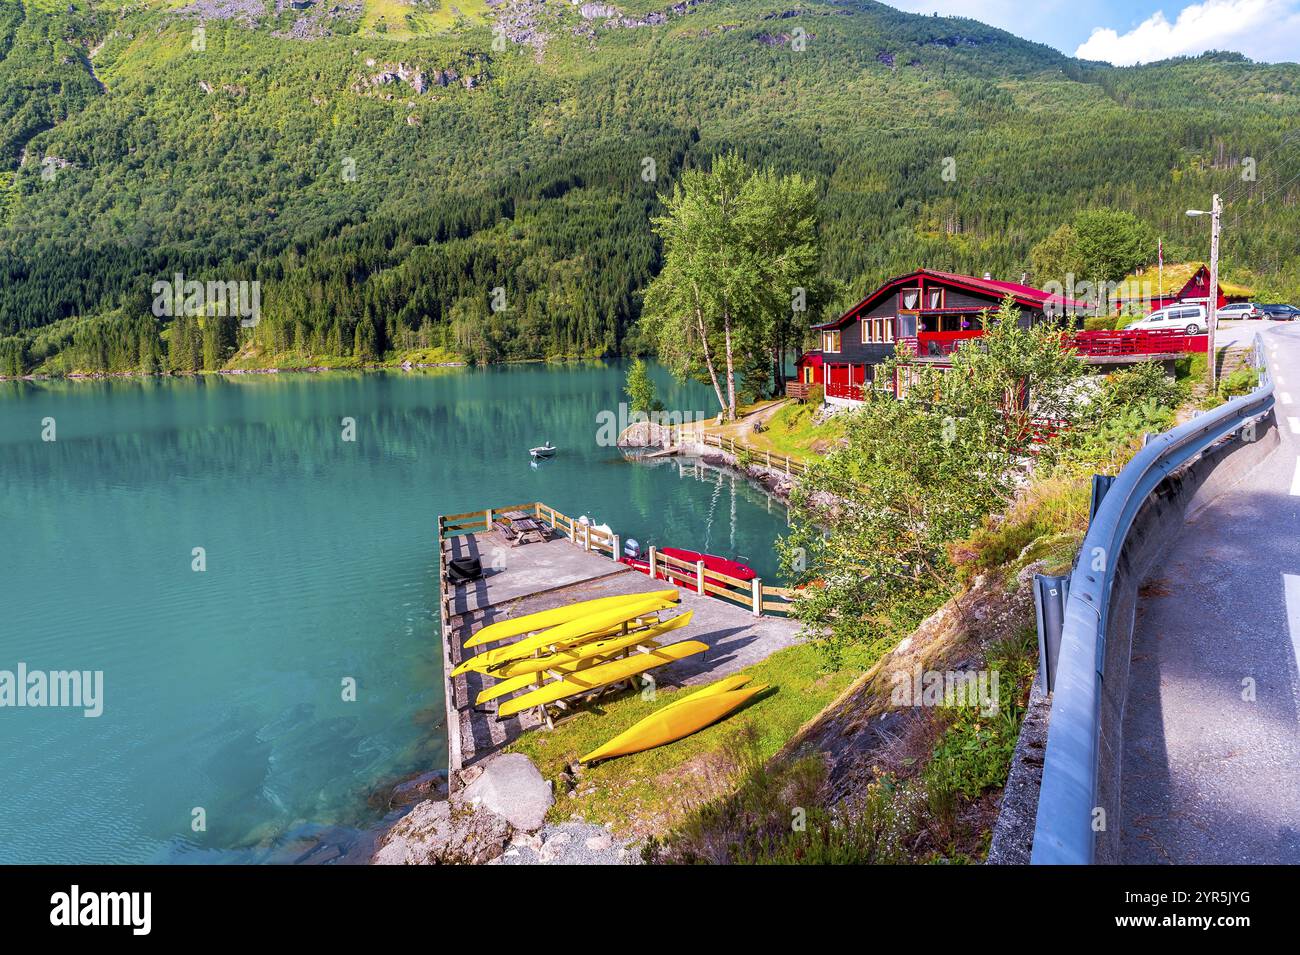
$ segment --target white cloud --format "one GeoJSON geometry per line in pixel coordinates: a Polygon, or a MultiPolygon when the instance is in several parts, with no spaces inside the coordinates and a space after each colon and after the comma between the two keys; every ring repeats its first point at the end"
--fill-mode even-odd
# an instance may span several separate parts
{"type": "Polygon", "coordinates": [[[1185,7],[1171,24],[1162,11],[1158,11],[1123,35],[1111,28],[1097,27],[1073,55],[1080,58],[1105,61],[1118,65],[1132,65],[1182,55],[1194,55],[1210,50],[1233,50],[1262,61],[1294,60],[1300,49],[1300,0],[1207,0],[1185,7]]]}

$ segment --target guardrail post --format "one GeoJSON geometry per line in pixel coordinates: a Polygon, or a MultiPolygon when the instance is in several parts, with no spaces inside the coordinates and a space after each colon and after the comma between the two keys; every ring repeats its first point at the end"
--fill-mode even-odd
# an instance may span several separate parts
{"type": "Polygon", "coordinates": [[[1065,615],[1065,606],[1069,588],[1069,578],[1065,576],[1052,576],[1036,574],[1034,578],[1034,593],[1039,651],[1039,681],[1045,693],[1054,689],[1065,615]]]}
{"type": "Polygon", "coordinates": [[[648,553],[649,575],[652,581],[657,578],[657,549],[654,545],[650,545],[648,553]]]}
{"type": "Polygon", "coordinates": [[[485,531],[490,532],[492,529],[493,523],[493,509],[489,508],[485,510],[485,531]]]}
{"type": "Polygon", "coordinates": [[[698,595],[702,596],[706,595],[705,568],[705,564],[702,560],[697,562],[697,591],[698,595]]]}
{"type": "Polygon", "coordinates": [[[1107,492],[1114,481],[1114,476],[1093,474],[1092,479],[1089,512],[1089,523],[1095,517],[1107,492]]]}
{"type": "Polygon", "coordinates": [[[761,578],[756,577],[752,581],[752,614],[757,617],[762,615],[763,586],[761,578]]]}
{"type": "Polygon", "coordinates": [[[612,534],[612,550],[611,557],[615,562],[619,561],[621,552],[620,549],[620,537],[616,534],[612,534]]]}

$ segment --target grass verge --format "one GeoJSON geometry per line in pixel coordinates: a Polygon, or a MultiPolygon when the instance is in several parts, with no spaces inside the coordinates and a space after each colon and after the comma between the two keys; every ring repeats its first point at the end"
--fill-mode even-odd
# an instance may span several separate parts
{"type": "Polygon", "coordinates": [[[622,836],[643,836],[670,828],[694,803],[717,795],[727,787],[728,751],[738,734],[752,737],[755,753],[765,760],[777,752],[805,722],[815,716],[873,661],[847,659],[839,669],[827,669],[824,654],[808,643],[785,649],[744,671],[756,683],[768,683],[772,687],[729,718],[672,744],[583,768],[575,781],[569,774],[569,764],[671,701],[677,693],[691,692],[699,687],[660,693],[653,703],[631,693],[579,713],[556,726],[554,730],[529,732],[510,746],[510,751],[527,754],[556,786],[557,801],[550,814],[558,820],[574,815],[591,822],[610,825],[622,836]]]}

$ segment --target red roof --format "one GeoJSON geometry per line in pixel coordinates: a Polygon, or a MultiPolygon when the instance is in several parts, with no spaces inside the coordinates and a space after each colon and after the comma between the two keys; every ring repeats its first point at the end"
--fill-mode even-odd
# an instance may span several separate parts
{"type": "Polygon", "coordinates": [[[837,319],[813,327],[819,328],[832,327],[844,324],[871,306],[882,296],[898,285],[923,278],[933,279],[941,283],[961,287],[971,291],[985,292],[1001,300],[1008,292],[1012,294],[1019,305],[1039,310],[1050,301],[1067,306],[1074,310],[1090,308],[1087,303],[1065,298],[1044,290],[1021,284],[922,268],[890,279],[837,319]]]}

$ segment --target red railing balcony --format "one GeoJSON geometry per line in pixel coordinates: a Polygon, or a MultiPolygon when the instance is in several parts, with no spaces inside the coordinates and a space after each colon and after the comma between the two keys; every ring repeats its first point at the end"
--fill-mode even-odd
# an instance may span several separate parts
{"type": "Polygon", "coordinates": [[[1066,339],[1079,354],[1091,357],[1117,357],[1139,355],[1205,353],[1208,347],[1208,335],[1188,335],[1176,329],[1166,330],[1082,331],[1069,334],[1066,339]]]}
{"type": "Polygon", "coordinates": [[[979,329],[951,332],[919,332],[915,338],[907,340],[918,358],[941,358],[947,356],[966,343],[983,335],[983,331],[979,329]]]}
{"type": "Polygon", "coordinates": [[[863,401],[863,384],[835,383],[826,383],[824,392],[826,397],[857,401],[863,401]]]}

